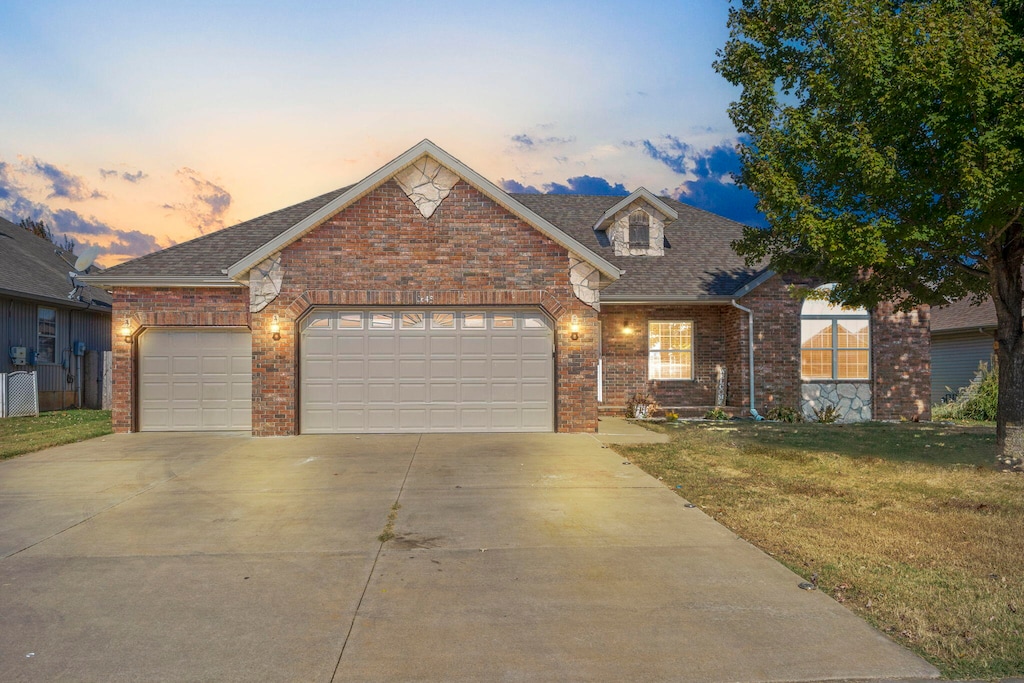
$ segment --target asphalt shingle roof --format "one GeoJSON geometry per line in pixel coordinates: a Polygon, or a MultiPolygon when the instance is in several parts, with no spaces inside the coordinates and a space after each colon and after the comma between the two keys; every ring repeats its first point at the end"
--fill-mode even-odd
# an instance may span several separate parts
{"type": "Polygon", "coordinates": [[[98,304],[109,308],[112,300],[110,295],[102,289],[86,286],[80,291],[81,300],[77,301],[67,298],[72,289],[67,277],[76,258],[74,254],[60,250],[52,243],[5,219],[0,218],[0,291],[13,295],[27,298],[56,300],[70,306],[82,307],[87,305],[98,304]]]}
{"type": "Polygon", "coordinates": [[[931,312],[931,332],[942,332],[981,328],[994,328],[997,324],[995,308],[992,299],[987,296],[980,305],[972,305],[970,296],[943,307],[933,308],[931,312]]]}
{"type": "MultiPolygon", "coordinates": [[[[590,249],[626,272],[620,279],[601,292],[604,300],[651,296],[672,296],[682,298],[731,295],[763,271],[745,267],[742,259],[732,251],[731,242],[740,237],[744,226],[722,217],[667,198],[661,198],[678,212],[678,219],[666,225],[667,246],[664,256],[615,256],[613,247],[595,233],[593,226],[603,213],[623,198],[615,196],[516,194],[512,197],[590,249]]],[[[318,210],[349,189],[345,187],[292,206],[124,263],[107,270],[104,275],[122,277],[176,276],[181,277],[221,277],[227,268],[318,210]]]]}
{"type": "Polygon", "coordinates": [[[666,247],[664,256],[615,256],[613,247],[598,236],[593,227],[603,214],[623,198],[616,196],[598,196],[542,194],[512,194],[513,197],[625,272],[619,280],[601,291],[601,300],[651,296],[665,296],[690,297],[731,295],[760,274],[764,269],[747,268],[742,259],[732,250],[731,243],[742,235],[743,225],[717,215],[665,197],[659,198],[678,212],[678,219],[665,225],[666,247]]]}
{"type": "Polygon", "coordinates": [[[104,274],[120,277],[176,276],[183,277],[222,277],[224,270],[293,226],[345,192],[350,187],[344,187],[308,200],[132,260],[107,269],[104,274]]]}

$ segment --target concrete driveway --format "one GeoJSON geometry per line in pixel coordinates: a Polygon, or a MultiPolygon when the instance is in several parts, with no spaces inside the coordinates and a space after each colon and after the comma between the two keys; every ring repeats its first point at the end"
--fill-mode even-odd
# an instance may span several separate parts
{"type": "Polygon", "coordinates": [[[0,462],[0,676],[6,681],[762,681],[934,677],[935,669],[882,636],[825,595],[797,589],[800,579],[587,435],[320,436],[262,439],[238,435],[133,434],[107,437],[0,462]],[[377,540],[396,501],[395,539],[382,544],[377,540]]]}

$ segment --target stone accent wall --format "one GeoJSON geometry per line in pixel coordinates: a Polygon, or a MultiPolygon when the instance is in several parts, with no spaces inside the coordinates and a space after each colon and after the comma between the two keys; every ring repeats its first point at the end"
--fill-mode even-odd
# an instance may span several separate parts
{"type": "Polygon", "coordinates": [[[281,270],[281,261],[279,253],[266,259],[249,272],[250,308],[251,312],[259,312],[280,295],[283,276],[281,270]]]}
{"type": "Polygon", "coordinates": [[[840,416],[837,422],[848,423],[872,420],[872,388],[870,383],[862,382],[860,383],[803,383],[800,409],[806,421],[817,421],[815,410],[821,410],[830,405],[836,408],[840,416]]]}
{"type": "Polygon", "coordinates": [[[729,378],[728,402],[731,406],[736,392],[736,378],[741,376],[740,369],[730,365],[735,359],[730,343],[736,337],[735,318],[724,305],[665,306],[616,306],[605,302],[601,316],[604,394],[602,408],[608,412],[623,410],[627,400],[636,390],[649,390],[663,407],[714,406],[718,368],[725,365],[729,378]],[[694,325],[694,380],[647,380],[648,364],[648,322],[652,320],[691,320],[694,325]],[[626,334],[623,330],[629,321],[633,334],[626,334]]]}
{"type": "Polygon", "coordinates": [[[930,324],[930,307],[922,307],[908,313],[896,312],[892,304],[882,304],[872,312],[872,350],[874,405],[874,418],[881,420],[927,420],[931,419],[930,324]]]}
{"type": "Polygon", "coordinates": [[[399,185],[408,197],[417,207],[424,218],[430,218],[436,209],[448,196],[453,186],[461,179],[454,173],[429,156],[425,155],[397,173],[394,178],[395,182],[399,185]]]}
{"type": "Polygon", "coordinates": [[[569,261],[569,268],[570,280],[575,296],[582,302],[599,312],[600,308],[599,294],[600,273],[595,267],[583,261],[570,254],[569,261]]]}
{"type": "Polygon", "coordinates": [[[113,361],[112,414],[114,431],[120,433],[133,431],[138,427],[135,423],[134,379],[137,368],[137,341],[141,333],[148,327],[237,327],[250,325],[249,292],[245,287],[233,288],[117,288],[113,289],[112,342],[113,361]],[[125,342],[121,334],[121,325],[127,315],[133,331],[132,343],[125,342]]]}
{"type": "Polygon", "coordinates": [[[556,322],[556,430],[561,431],[596,431],[597,421],[596,388],[597,340],[597,312],[576,298],[569,280],[569,252],[462,181],[457,183],[427,219],[396,182],[390,180],[281,251],[283,278],[281,296],[253,317],[254,434],[263,435],[294,434],[298,428],[298,351],[296,332],[298,320],[314,305],[405,306],[539,306],[556,322]],[[577,314],[581,330],[577,343],[568,338],[571,315],[577,314]],[[281,340],[273,341],[268,327],[274,314],[280,316],[281,340]]]}
{"type": "Polygon", "coordinates": [[[655,210],[647,201],[638,200],[623,210],[616,213],[611,224],[607,229],[607,235],[610,242],[613,246],[615,255],[620,256],[639,256],[643,255],[658,256],[664,255],[664,229],[666,216],[655,210]],[[650,216],[649,237],[649,247],[641,248],[629,245],[629,215],[634,211],[639,209],[644,211],[650,216]]]}

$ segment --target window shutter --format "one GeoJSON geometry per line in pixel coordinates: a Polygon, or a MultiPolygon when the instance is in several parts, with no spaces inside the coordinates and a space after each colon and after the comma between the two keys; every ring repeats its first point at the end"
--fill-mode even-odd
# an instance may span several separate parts
{"type": "Polygon", "coordinates": [[[629,245],[632,247],[649,247],[650,219],[647,213],[638,210],[630,214],[629,219],[629,245]]]}

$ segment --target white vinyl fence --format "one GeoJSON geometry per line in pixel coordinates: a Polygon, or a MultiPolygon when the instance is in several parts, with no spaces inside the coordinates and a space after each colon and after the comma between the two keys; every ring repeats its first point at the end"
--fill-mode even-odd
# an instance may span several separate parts
{"type": "Polygon", "coordinates": [[[38,416],[39,409],[37,375],[35,371],[29,372],[18,371],[11,373],[0,373],[0,418],[30,416],[38,416]]]}

